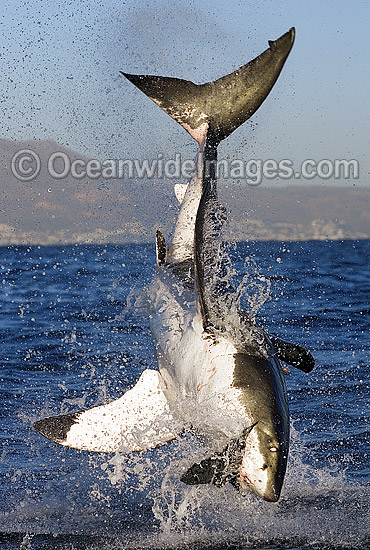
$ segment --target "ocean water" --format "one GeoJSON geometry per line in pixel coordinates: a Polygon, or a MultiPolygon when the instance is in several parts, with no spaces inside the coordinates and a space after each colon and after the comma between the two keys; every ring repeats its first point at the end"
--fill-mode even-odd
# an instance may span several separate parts
{"type": "Polygon", "coordinates": [[[61,447],[46,440],[32,428],[33,422],[43,417],[75,411],[115,399],[135,383],[143,369],[157,367],[149,327],[145,291],[154,271],[155,251],[151,245],[36,247],[0,247],[0,549],[44,549],[205,548],[259,548],[264,549],[339,548],[364,549],[370,547],[369,386],[370,241],[344,241],[340,242],[264,243],[240,243],[231,249],[232,260],[241,277],[249,269],[251,284],[266,276],[270,284],[269,298],[258,313],[258,321],[272,333],[305,346],[315,355],[317,367],[308,375],[292,368],[287,380],[292,426],[291,450],[285,484],[280,501],[272,505],[252,495],[240,495],[231,487],[187,487],[179,481],[179,473],[188,462],[193,443],[191,434],[157,450],[126,456],[83,452],[61,447]]]}

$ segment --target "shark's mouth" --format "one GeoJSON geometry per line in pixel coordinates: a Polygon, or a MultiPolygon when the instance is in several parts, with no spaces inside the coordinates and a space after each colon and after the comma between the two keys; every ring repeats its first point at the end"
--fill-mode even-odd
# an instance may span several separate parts
{"type": "Polygon", "coordinates": [[[257,424],[257,422],[245,429],[240,437],[230,441],[226,447],[219,453],[215,452],[212,456],[205,459],[198,463],[194,463],[181,477],[181,481],[189,485],[206,484],[210,483],[218,486],[222,486],[229,482],[238,490],[245,488],[253,489],[253,485],[247,474],[242,471],[242,463],[246,445],[246,439],[250,433],[257,424]]]}
{"type": "Polygon", "coordinates": [[[238,468],[235,468],[235,460],[233,465],[227,464],[226,456],[215,455],[198,463],[193,464],[181,477],[181,481],[189,485],[208,484],[212,484],[220,488],[229,482],[238,492],[249,491],[255,492],[255,487],[249,475],[241,470],[241,460],[238,468]]]}
{"type": "Polygon", "coordinates": [[[251,480],[245,472],[241,472],[240,470],[239,474],[238,481],[241,487],[246,486],[246,488],[253,488],[253,484],[251,480]]]}

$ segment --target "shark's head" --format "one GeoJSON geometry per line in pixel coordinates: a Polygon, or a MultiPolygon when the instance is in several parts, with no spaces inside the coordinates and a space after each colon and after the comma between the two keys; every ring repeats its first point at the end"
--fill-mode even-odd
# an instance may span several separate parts
{"type": "Polygon", "coordinates": [[[271,427],[257,423],[245,429],[242,435],[238,438],[231,440],[221,453],[216,453],[198,463],[193,464],[182,476],[181,480],[189,485],[211,483],[221,486],[228,482],[232,483],[237,490],[252,492],[269,502],[277,502],[280,496],[286,468],[288,451],[288,446],[271,427]]]}
{"type": "Polygon", "coordinates": [[[272,502],[276,502],[279,498],[283,483],[286,467],[288,452],[284,441],[282,441],[273,425],[269,425],[257,423],[244,439],[244,448],[237,482],[241,490],[249,490],[266,500],[272,502]]]}
{"type": "Polygon", "coordinates": [[[243,452],[237,480],[241,489],[249,489],[266,500],[276,502],[279,498],[286,470],[289,442],[289,423],[288,404],[286,398],[285,383],[279,362],[275,357],[261,357],[249,355],[245,353],[234,354],[235,365],[234,372],[234,386],[240,390],[242,403],[244,404],[247,416],[255,421],[252,427],[243,434],[243,452]]]}

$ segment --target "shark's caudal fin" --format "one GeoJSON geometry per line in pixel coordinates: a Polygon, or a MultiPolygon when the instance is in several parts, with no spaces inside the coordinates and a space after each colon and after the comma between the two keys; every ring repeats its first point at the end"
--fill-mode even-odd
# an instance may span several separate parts
{"type": "Polygon", "coordinates": [[[168,403],[163,391],[164,384],[158,371],[147,369],[142,374],[135,386],[120,398],[110,403],[80,412],[48,418],[36,422],[34,426],[42,435],[59,444],[77,449],[100,452],[111,452],[120,451],[124,452],[139,451],[156,447],[173,439],[177,436],[181,429],[169,410],[168,403]]]}
{"type": "Polygon", "coordinates": [[[295,30],[291,29],[275,41],[269,41],[269,48],[252,61],[233,72],[215,81],[199,85],[189,81],[176,78],[121,73],[178,122],[199,142],[203,139],[209,127],[211,127],[216,144],[223,140],[252,115],[257,110],[269,93],[280,73],[294,42],[295,30]]]}

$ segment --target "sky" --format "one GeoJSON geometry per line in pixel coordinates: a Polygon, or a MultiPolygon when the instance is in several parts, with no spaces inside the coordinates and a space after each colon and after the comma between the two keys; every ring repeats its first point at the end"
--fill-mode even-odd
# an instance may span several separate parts
{"type": "MultiPolygon", "coordinates": [[[[97,0],[71,1],[35,0],[3,0],[0,21],[0,63],[2,126],[1,138],[14,140],[47,139],[71,148],[90,158],[104,159],[155,158],[160,153],[172,159],[178,151],[184,158],[193,158],[197,145],[184,130],[119,74],[120,70],[134,73],[173,76],[201,83],[221,77],[252,59],[268,47],[268,40],[277,38],[292,26],[296,28],[296,42],[276,85],[258,112],[222,144],[219,155],[234,158],[291,159],[296,163],[309,159],[356,159],[360,164],[360,179],[355,185],[369,185],[370,83],[370,3],[366,0],[306,0],[221,1],[217,0],[188,1],[97,0]]],[[[347,183],[338,180],[330,185],[347,183]]]]}

